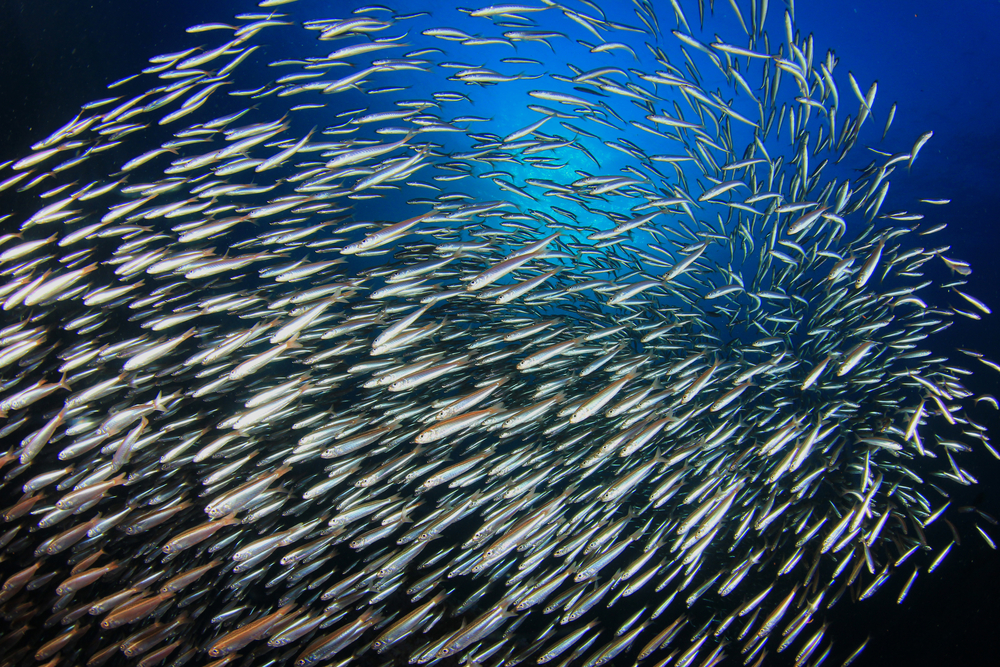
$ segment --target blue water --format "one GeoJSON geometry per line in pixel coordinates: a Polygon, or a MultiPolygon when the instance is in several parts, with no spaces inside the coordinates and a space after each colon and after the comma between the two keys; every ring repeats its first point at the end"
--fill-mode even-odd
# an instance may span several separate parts
{"type": "MultiPolygon", "coordinates": [[[[838,3],[828,0],[796,3],[796,25],[815,36],[817,60],[831,47],[837,53],[840,93],[845,109],[857,109],[845,72],[852,72],[864,90],[877,79],[878,93],[865,139],[877,144],[891,103],[897,103],[896,118],[880,151],[905,153],[923,131],[935,131],[910,173],[897,169],[883,211],[916,210],[928,214],[927,226],[946,221],[949,227],[928,243],[951,245],[948,255],[969,261],[974,268],[968,290],[995,308],[1000,308],[1000,234],[996,212],[1000,203],[1000,132],[997,121],[1000,110],[996,58],[1000,45],[1000,1],[838,3]],[[949,206],[916,208],[918,198],[949,198],[949,206]]],[[[187,25],[228,20],[234,13],[256,11],[253,3],[228,0],[114,0],[64,1],[0,0],[0,162],[26,155],[29,145],[70,120],[83,103],[111,95],[104,86],[145,67],[150,56],[218,42],[220,33],[185,34],[187,25]]],[[[870,632],[874,641],[858,664],[901,665],[972,664],[992,651],[993,631],[1000,619],[1000,559],[974,535],[970,534],[934,576],[924,577],[901,607],[890,593],[858,605],[842,600],[834,617],[837,641],[854,646],[870,632]]],[[[474,129],[503,135],[539,118],[522,107],[503,105],[510,91],[550,88],[546,77],[476,91],[476,105],[450,104],[449,114],[484,116],[492,121],[473,124],[474,129]]],[[[955,326],[935,343],[943,353],[963,345],[1000,360],[1000,328],[993,314],[976,323],[958,317],[955,326]]],[[[269,43],[246,65],[274,77],[262,65],[292,53],[318,55],[337,49],[338,42],[317,43],[296,29],[294,44],[276,29],[259,42],[269,43]]],[[[974,500],[982,509],[1000,516],[1000,463],[977,452],[965,463],[980,479],[974,500]]],[[[544,44],[520,44],[517,52],[482,46],[462,60],[471,65],[495,64],[499,57],[519,56],[543,60],[553,55],[544,44]]],[[[304,133],[310,123],[333,124],[324,114],[366,105],[369,98],[354,92],[331,100],[328,110],[297,118],[304,133]]],[[[347,15],[338,2],[303,1],[277,10],[321,19],[347,15]]],[[[716,0],[716,18],[705,21],[734,43],[743,43],[727,0],[716,0]]],[[[569,166],[597,173],[613,173],[628,160],[607,148],[599,156],[601,168],[583,158],[569,166]]],[[[999,377],[987,369],[968,382],[972,391],[1000,394],[999,377]]],[[[631,55],[619,54],[574,63],[584,70],[600,66],[632,67],[631,55]]],[[[775,43],[783,40],[782,3],[772,0],[767,29],[775,43]]],[[[429,11],[444,14],[445,2],[404,2],[391,5],[403,11],[429,11]]],[[[403,98],[423,98],[436,88],[421,88],[438,77],[400,78],[414,86],[403,98]]],[[[605,3],[605,9],[635,23],[630,5],[605,3]]],[[[656,2],[662,26],[674,27],[669,2],[656,2]]],[[[454,19],[453,9],[439,25],[475,29],[479,23],[454,19]]],[[[862,159],[865,149],[859,144],[852,167],[861,167],[879,156],[862,159]]],[[[434,141],[459,144],[463,138],[435,134],[434,141]]],[[[689,22],[698,21],[694,3],[685,3],[689,22]]],[[[499,193],[486,182],[482,198],[497,198],[499,193]]],[[[1000,419],[988,422],[993,435],[1000,434],[1000,419]]],[[[638,34],[628,44],[645,51],[638,34]]],[[[466,92],[460,84],[452,82],[445,89],[466,92]]],[[[521,65],[507,65],[501,71],[518,72],[521,65]]],[[[512,169],[513,181],[523,183],[523,175],[512,169]]],[[[650,139],[636,130],[637,142],[650,139]]],[[[622,99],[607,102],[629,108],[622,99]]],[[[376,207],[371,215],[388,215],[376,207]]]]}

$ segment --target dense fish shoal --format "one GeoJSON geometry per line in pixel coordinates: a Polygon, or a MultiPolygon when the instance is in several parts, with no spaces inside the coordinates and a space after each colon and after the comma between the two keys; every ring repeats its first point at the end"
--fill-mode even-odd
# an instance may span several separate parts
{"type": "Polygon", "coordinates": [[[956,321],[989,318],[968,265],[947,244],[942,192],[901,204],[890,196],[890,176],[905,177],[934,133],[894,137],[895,110],[796,24],[793,5],[661,3],[620,6],[546,2],[439,11],[369,5],[309,14],[298,3],[266,0],[223,22],[190,26],[205,46],[161,54],[0,169],[0,305],[7,315],[0,337],[3,584],[0,594],[7,664],[64,660],[84,664],[446,664],[675,665],[849,663],[869,644],[837,645],[833,611],[876,595],[903,600],[969,539],[993,546],[994,518],[964,501],[978,480],[966,462],[975,453],[997,456],[985,425],[998,401],[977,388],[1000,367],[974,349],[937,346],[956,321]]]}

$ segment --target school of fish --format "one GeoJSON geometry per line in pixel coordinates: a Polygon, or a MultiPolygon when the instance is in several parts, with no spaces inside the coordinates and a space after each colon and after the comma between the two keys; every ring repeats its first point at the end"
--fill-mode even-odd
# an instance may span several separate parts
{"type": "MultiPolygon", "coordinates": [[[[910,210],[885,210],[891,174],[905,175],[932,134],[897,138],[889,131],[896,112],[796,25],[794,5],[757,0],[593,2],[548,0],[429,12],[331,2],[324,16],[304,16],[293,0],[264,0],[230,22],[191,26],[203,46],[155,57],[21,157],[0,163],[0,474],[0,610],[4,665],[517,665],[821,665],[831,654],[830,608],[886,591],[902,600],[918,577],[938,568],[964,532],[993,546],[989,514],[951,504],[949,489],[977,483],[959,455],[977,447],[996,455],[982,422],[997,400],[966,388],[968,376],[1000,369],[974,350],[936,350],[934,337],[960,317],[980,320],[991,312],[967,284],[972,268],[936,242],[943,198],[911,202],[910,210]]],[[[846,666],[867,643],[833,653],[846,666]]]]}

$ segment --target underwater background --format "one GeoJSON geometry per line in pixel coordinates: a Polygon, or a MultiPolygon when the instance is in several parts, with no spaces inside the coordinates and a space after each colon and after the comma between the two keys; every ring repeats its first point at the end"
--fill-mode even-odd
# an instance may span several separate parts
{"type": "MultiPolygon", "coordinates": [[[[1000,81],[996,57],[1000,49],[1000,3],[995,0],[836,2],[796,2],[796,22],[800,29],[814,34],[819,54],[834,48],[844,70],[850,70],[861,83],[878,80],[878,101],[872,112],[880,128],[892,101],[899,105],[888,143],[903,152],[927,129],[935,132],[909,174],[895,176],[885,209],[894,210],[917,198],[948,198],[951,203],[934,211],[935,221],[949,224],[935,239],[951,247],[950,254],[972,264],[968,289],[994,308],[1000,307],[1000,81]]],[[[152,55],[186,49],[210,41],[203,35],[183,32],[190,25],[228,20],[233,13],[256,11],[254,3],[225,0],[106,0],[64,1],[0,0],[0,162],[25,156],[33,144],[70,120],[84,103],[109,95],[106,84],[140,71],[152,55]]],[[[858,604],[845,600],[831,613],[841,648],[858,645],[869,633],[873,640],[856,664],[873,665],[987,664],[996,656],[995,639],[1000,617],[1000,557],[969,530],[958,547],[933,576],[923,577],[901,606],[887,593],[858,604]]],[[[994,313],[975,323],[959,317],[952,329],[934,338],[933,351],[951,355],[955,346],[977,350],[990,359],[1000,359],[1000,326],[994,313]]],[[[979,448],[964,457],[964,466],[978,476],[979,484],[955,494],[993,516],[1000,516],[1000,463],[979,448]]],[[[275,10],[319,18],[345,15],[337,2],[301,1],[275,10]]],[[[979,369],[968,385],[974,392],[1000,395],[1000,373],[979,369]]],[[[308,45],[282,43],[281,31],[274,31],[259,58],[263,63],[308,45]]],[[[492,105],[471,107],[469,113],[490,117],[527,112],[505,107],[500,85],[492,105]]],[[[410,11],[438,11],[439,2],[396,3],[410,11]]],[[[727,2],[716,0],[714,21],[729,23],[727,2]]],[[[992,436],[1000,435],[1000,421],[995,414],[985,422],[992,436]]],[[[773,1],[771,17],[777,30],[783,3],[773,1]]],[[[608,63],[595,61],[573,63],[584,70],[608,63]]],[[[669,3],[656,1],[662,17],[669,17],[669,3]]],[[[531,54],[544,61],[544,49],[531,54]]],[[[489,131],[488,123],[481,123],[476,130],[489,131]]],[[[411,90],[415,98],[429,91],[411,90]]]]}

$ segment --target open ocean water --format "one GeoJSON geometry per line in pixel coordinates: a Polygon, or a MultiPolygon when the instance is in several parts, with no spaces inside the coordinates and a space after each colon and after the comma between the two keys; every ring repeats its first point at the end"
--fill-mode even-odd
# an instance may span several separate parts
{"type": "MultiPolygon", "coordinates": [[[[440,101],[434,111],[444,118],[473,117],[472,121],[453,121],[462,130],[427,133],[427,140],[444,145],[455,161],[474,166],[450,170],[427,168],[410,177],[428,183],[435,177],[469,171],[472,175],[457,181],[436,181],[449,192],[470,193],[468,201],[510,200],[521,214],[535,207],[546,215],[533,218],[537,233],[531,239],[542,238],[554,230],[544,222],[562,214],[554,206],[581,212],[579,220],[560,218],[563,223],[579,223],[584,230],[574,241],[588,243],[586,235],[612,226],[608,221],[584,215],[581,208],[541,195],[543,188],[526,183],[526,179],[549,179],[567,185],[580,175],[572,172],[631,177],[640,172],[657,184],[676,181],[670,160],[655,162],[666,176],[659,182],[650,172],[634,169],[639,161],[636,148],[650,155],[679,153],[678,143],[628,124],[628,119],[642,119],[633,98],[591,86],[591,92],[574,92],[573,84],[551,76],[572,77],[576,73],[606,67],[623,69],[633,82],[652,87],[638,75],[662,73],[664,68],[652,58],[648,43],[663,49],[681,73],[685,60],[678,49],[680,42],[670,31],[679,28],[670,1],[651,1],[661,29],[660,35],[619,30],[603,34],[623,47],[593,54],[587,50],[598,41],[578,23],[570,22],[556,9],[524,14],[524,30],[570,34],[537,38],[548,42],[517,41],[517,49],[508,44],[466,45],[421,34],[420,31],[445,26],[469,32],[497,35],[512,28],[492,25],[489,17],[470,17],[456,11],[455,6],[433,1],[386,4],[399,14],[429,12],[429,15],[400,21],[398,24],[370,31],[361,30],[341,40],[317,41],[318,32],[302,30],[303,21],[347,19],[364,2],[302,0],[272,9],[287,16],[295,25],[267,27],[243,46],[261,45],[233,72],[239,83],[222,87],[200,109],[166,126],[165,130],[155,120],[177,107],[177,102],[151,113],[151,126],[124,138],[114,157],[98,156],[64,174],[61,171],[26,193],[15,192],[16,186],[0,192],[0,235],[17,231],[17,227],[42,206],[32,195],[74,180],[78,185],[66,190],[66,194],[92,181],[107,182],[121,177],[110,175],[127,160],[157,147],[171,132],[257,104],[253,98],[226,95],[233,90],[246,90],[269,84],[280,75],[300,70],[294,65],[268,69],[267,62],[321,56],[345,45],[399,35],[408,46],[354,58],[359,64],[332,68],[323,77],[326,80],[354,74],[374,58],[403,58],[403,54],[422,48],[442,48],[412,57],[430,62],[418,66],[425,71],[376,72],[378,80],[364,85],[368,89],[384,86],[401,89],[369,94],[347,88],[344,92],[322,97],[315,90],[287,98],[273,95],[259,99],[260,108],[232,126],[276,121],[290,106],[315,102],[326,107],[296,110],[291,114],[294,123],[279,139],[293,139],[280,147],[289,147],[317,126],[313,141],[341,141],[344,135],[321,136],[320,132],[361,114],[405,107],[394,107],[393,102],[414,99],[433,99],[442,90],[469,95],[470,101],[440,101]],[[527,108],[530,103],[570,112],[574,106],[527,96],[527,90],[559,90],[611,108],[601,116],[623,130],[592,121],[568,121],[594,134],[581,140],[600,165],[569,145],[537,154],[565,161],[562,169],[547,169],[550,164],[501,160],[491,165],[506,176],[481,176],[488,168],[473,158],[454,158],[454,154],[470,151],[469,133],[496,134],[501,138],[541,118],[538,112],[527,108]],[[530,80],[512,80],[480,86],[447,79],[463,68],[489,68],[509,75],[539,76],[530,80]],[[637,146],[609,147],[604,142],[624,138],[637,146]],[[494,187],[497,177],[504,183],[514,183],[521,192],[494,187]],[[502,63],[501,58],[522,58],[537,62],[502,63]]],[[[995,156],[1000,151],[1000,87],[993,62],[1000,46],[1000,1],[937,2],[795,2],[795,28],[803,38],[811,34],[817,65],[832,49],[839,62],[835,71],[841,105],[837,118],[838,133],[846,117],[860,112],[857,98],[848,83],[849,71],[859,84],[862,95],[877,81],[877,96],[872,104],[871,115],[844,164],[835,163],[838,151],[809,159],[813,167],[828,156],[830,163],[815,195],[827,180],[859,179],[865,166],[911,151],[915,141],[928,130],[934,132],[908,170],[906,158],[896,165],[881,213],[908,211],[923,214],[920,230],[947,222],[947,227],[918,243],[906,236],[905,241],[926,247],[948,246],[942,253],[971,265],[971,275],[953,274],[936,258],[926,265],[926,279],[938,283],[967,279],[960,288],[991,307],[1000,307],[1000,232],[995,229],[1000,163],[995,156]],[[892,105],[895,104],[895,117],[884,141],[880,139],[892,105]],[[946,206],[917,203],[919,199],[950,200],[946,206]]],[[[105,87],[150,66],[149,57],[208,45],[201,53],[222,44],[232,31],[184,32],[188,26],[220,22],[236,25],[232,16],[269,10],[257,9],[252,1],[214,0],[211,2],[144,0],[141,3],[120,0],[88,0],[87,2],[0,0],[0,184],[16,173],[8,161],[20,160],[31,152],[31,147],[73,119],[83,105],[104,97],[137,95],[160,82],[154,73],[110,91],[105,87]]],[[[980,525],[994,539],[1000,538],[1000,530],[972,512],[957,512],[960,507],[974,507],[991,517],[1000,516],[1000,463],[977,442],[968,441],[972,450],[954,457],[979,483],[967,486],[942,481],[940,486],[952,496],[948,516],[957,525],[962,543],[954,547],[936,572],[926,573],[928,562],[952,541],[941,520],[927,528],[932,550],[920,555],[922,572],[902,604],[896,604],[916,557],[897,571],[871,599],[857,601],[855,586],[829,611],[826,604],[848,573],[840,574],[821,609],[790,650],[775,655],[778,640],[774,637],[764,664],[791,664],[802,643],[824,622],[831,622],[819,650],[812,654],[812,662],[833,642],[826,665],[839,665],[867,636],[872,638],[855,665],[958,665],[992,664],[996,623],[1000,622],[1000,557],[977,534],[973,524],[980,525]]],[[[61,664],[83,664],[111,644],[123,641],[150,621],[149,618],[125,630],[110,630],[100,639],[96,615],[62,625],[46,621],[67,608],[76,608],[89,598],[92,601],[129,586],[146,571],[136,567],[140,560],[156,563],[149,552],[138,553],[143,540],[155,545],[153,553],[182,528],[193,528],[205,519],[199,508],[221,492],[213,487],[212,496],[201,496],[199,478],[209,469],[190,462],[190,456],[177,469],[181,472],[161,479],[148,470],[149,449],[137,452],[131,464],[151,476],[133,480],[124,488],[131,499],[150,480],[180,480],[191,488],[180,495],[195,505],[174,524],[168,523],[127,541],[116,528],[107,533],[106,542],[88,538],[78,547],[81,559],[101,547],[106,555],[94,567],[116,560],[120,571],[77,593],[76,600],[56,602],[55,586],[67,577],[72,563],[66,553],[49,556],[37,574],[57,573],[39,585],[32,598],[23,592],[1,603],[0,665],[48,664],[33,655],[44,644],[64,631],[91,623],[93,627],[72,638],[63,650],[67,662],[61,664]]],[[[178,649],[164,658],[165,665],[196,648],[188,664],[209,664],[214,658],[201,650],[249,619],[278,610],[277,600],[287,589],[265,587],[263,577],[237,592],[213,591],[210,583],[202,597],[183,609],[202,609],[203,615],[180,624],[152,651],[179,640],[178,649]],[[248,608],[231,620],[209,625],[208,617],[235,606],[232,599],[248,608]]],[[[997,315],[979,311],[955,295],[944,301],[978,317],[977,321],[957,313],[952,326],[920,343],[935,356],[947,356],[948,363],[971,369],[975,372],[961,381],[972,395],[1000,395],[1000,372],[955,349],[972,350],[991,360],[1000,360],[1000,327],[996,323],[997,315]]],[[[83,292],[72,299],[50,303],[47,300],[39,308],[12,307],[3,313],[2,327],[13,327],[41,313],[50,330],[48,344],[59,343],[43,358],[28,366],[12,364],[0,369],[0,381],[5,383],[0,399],[41,380],[58,381],[59,375],[55,370],[62,361],[54,357],[61,350],[85,342],[78,332],[58,331],[67,321],[80,316],[83,292]]],[[[23,438],[58,413],[64,394],[57,393],[19,413],[11,413],[9,421],[24,419],[25,425],[0,439],[0,454],[13,453],[0,472],[9,476],[0,482],[0,509],[14,507],[24,499],[22,485],[33,475],[68,465],[56,458],[60,436],[25,469],[16,462],[23,438]]],[[[597,619],[606,632],[574,664],[582,665],[598,647],[612,640],[614,631],[639,608],[650,626],[637,639],[635,645],[610,659],[612,665],[634,664],[639,649],[672,620],[687,611],[682,598],[690,594],[690,588],[658,620],[647,619],[671,589],[653,594],[651,585],[634,601],[625,599],[609,609],[600,604],[580,625],[556,626],[543,642],[554,643],[567,630],[597,619]]],[[[0,553],[0,582],[29,566],[33,562],[32,552],[55,533],[69,528],[73,521],[38,532],[30,524],[70,489],[56,491],[54,486],[46,492],[50,494],[27,515],[6,522],[23,526],[0,553]]],[[[409,191],[376,190],[384,195],[375,199],[332,200],[347,207],[337,212],[337,225],[354,220],[376,220],[394,223],[420,214],[428,207],[407,205],[408,198],[432,199],[436,194],[431,188],[409,188],[409,191]]],[[[679,1],[698,41],[709,43],[718,35],[721,42],[747,48],[747,37],[727,0],[716,0],[713,13],[705,6],[704,30],[698,27],[698,3],[679,1]]],[[[383,654],[379,659],[372,650],[355,659],[356,664],[406,664],[407,658],[422,643],[458,630],[463,622],[470,622],[500,600],[502,583],[457,617],[446,613],[433,632],[408,641],[406,652],[383,654]]],[[[690,633],[712,619],[714,624],[768,585],[766,572],[725,598],[708,593],[691,608],[690,633]]],[[[124,301],[105,311],[110,327],[93,335],[100,336],[100,345],[110,345],[136,335],[151,335],[151,340],[180,335],[193,324],[185,323],[166,332],[153,334],[128,323],[124,301]]],[[[706,90],[721,90],[725,100],[734,100],[732,108],[747,117],[755,108],[745,90],[733,88],[697,49],[687,47],[703,76],[706,90]]],[[[171,406],[170,419],[192,418],[189,429],[215,428],[215,422],[232,413],[224,399],[204,403],[186,399],[179,413],[171,406]]],[[[529,646],[555,617],[532,611],[528,622],[517,626],[508,644],[513,650],[507,660],[527,651],[526,663],[534,664],[539,654],[530,654],[529,646]]],[[[163,178],[162,168],[182,156],[195,156],[218,148],[220,143],[182,147],[177,155],[165,154],[140,167],[124,184],[163,178]]],[[[577,12],[593,14],[600,9],[615,21],[643,28],[631,3],[567,2],[577,12]]],[[[434,549],[460,545],[483,520],[463,514],[459,522],[449,527],[419,557],[425,561],[434,549]]],[[[269,222],[254,220],[253,224],[241,224],[222,238],[190,247],[215,247],[221,257],[223,249],[267,232],[269,222]]],[[[573,493],[600,479],[604,485],[616,478],[616,473],[604,471],[586,481],[567,475],[547,487],[541,482],[545,503],[562,492],[573,493]]],[[[773,53],[785,42],[785,3],[772,0],[762,33],[766,33],[773,53]]],[[[775,589],[763,604],[761,614],[769,613],[792,589],[792,579],[801,580],[813,554],[810,551],[792,574],[775,579],[775,589]]],[[[752,327],[752,311],[726,330],[730,338],[720,352],[750,345],[761,334],[752,327]]],[[[623,216],[614,220],[617,224],[631,215],[628,209],[643,201],[635,190],[629,198],[612,191],[606,197],[599,193],[594,200],[602,211],[610,210],[623,216]]],[[[784,155],[785,166],[796,156],[788,126],[770,132],[763,142],[772,159],[784,155]]],[[[456,591],[442,603],[450,613],[477,590],[483,581],[461,578],[441,585],[441,591],[456,591]]],[[[701,579],[695,579],[694,588],[723,566],[727,558],[743,557],[748,544],[730,554],[722,544],[709,551],[701,579]]],[[[537,448],[539,460],[556,467],[559,455],[553,453],[556,438],[544,438],[530,430],[518,436],[537,448]]],[[[242,655],[233,664],[269,665],[280,656],[261,649],[266,642],[258,640],[239,651],[242,655]]],[[[292,173],[289,161],[277,171],[254,172],[253,169],[234,176],[234,183],[269,184],[292,173]]],[[[1000,434],[1000,419],[985,401],[971,407],[971,414],[989,436],[1000,434]]],[[[741,648],[747,640],[736,640],[734,636],[748,617],[738,617],[722,639],[730,642],[723,665],[742,664],[741,648]]],[[[305,463],[293,465],[293,471],[282,481],[292,496],[316,482],[305,463]]],[[[735,146],[731,161],[751,157],[742,150],[754,142],[747,125],[728,119],[735,146]]],[[[619,512],[606,518],[617,520],[630,508],[643,508],[656,482],[647,479],[633,490],[634,498],[623,503],[619,512]]],[[[90,520],[94,511],[106,516],[121,509],[125,494],[115,487],[107,491],[108,497],[77,521],[90,520]]],[[[76,220],[72,229],[58,218],[26,233],[23,240],[42,238],[50,234],[64,235],[84,225],[76,220]]],[[[324,565],[348,574],[361,557],[345,544],[324,565]]],[[[102,367],[95,362],[92,380],[83,379],[74,391],[116,375],[122,362],[134,351],[102,367]]],[[[280,450],[290,421],[282,422],[279,440],[268,439],[267,424],[254,426],[264,459],[269,447],[280,450]]],[[[371,630],[321,664],[342,664],[351,652],[370,642],[377,636],[371,630]]],[[[853,501],[845,500],[852,491],[839,481],[830,484],[830,507],[853,508],[853,501]]],[[[350,258],[350,263],[336,269],[348,276],[387,261],[382,258],[350,258]]],[[[664,240],[643,230],[628,234],[628,244],[653,253],[647,248],[664,240]]],[[[657,113],[674,116],[674,96],[670,86],[658,88],[657,113]]],[[[547,140],[575,138],[553,118],[539,130],[547,140]]],[[[358,464],[367,471],[410,449],[412,437],[388,454],[367,463],[362,456],[358,464]]],[[[846,240],[865,229],[867,218],[863,211],[847,216],[846,240]]],[[[397,604],[408,613],[414,606],[406,601],[406,584],[395,593],[382,613],[389,616],[397,604]]],[[[697,186],[695,172],[685,166],[691,200],[712,184],[702,178],[697,186]]],[[[593,328],[609,326],[634,311],[610,308],[593,328]]],[[[102,239],[90,261],[107,260],[119,239],[102,239]]],[[[94,400],[95,413],[102,420],[110,410],[123,410],[129,403],[94,400]]],[[[322,497],[305,510],[302,520],[330,515],[336,511],[322,504],[322,497]]],[[[222,317],[211,320],[219,335],[246,328],[238,320],[227,323],[222,317]]],[[[785,73],[778,107],[782,102],[794,105],[792,74],[785,73]]],[[[287,363],[270,377],[274,385],[304,369],[287,363]]],[[[71,464],[93,469],[103,464],[97,449],[71,464]]],[[[285,651],[279,655],[291,665],[303,648],[319,635],[308,635],[297,643],[298,651],[285,651]]],[[[641,664],[660,664],[674,648],[684,650],[684,641],[644,659],[641,664]]],[[[256,266],[251,266],[245,283],[231,283],[233,289],[258,289],[256,266]]],[[[690,664],[702,664],[718,641],[709,627],[710,640],[690,664]]],[[[358,134],[381,142],[398,141],[404,134],[374,135],[367,125],[358,134]]],[[[866,586],[893,559],[877,555],[874,575],[862,570],[866,586]]],[[[157,219],[141,223],[168,234],[177,221],[157,219]]],[[[778,549],[772,570],[795,551],[794,540],[778,549]]],[[[263,206],[271,195],[262,193],[237,201],[242,206],[263,206]]],[[[848,432],[857,426],[845,419],[840,432],[847,450],[856,442],[848,432]]],[[[178,610],[158,608],[157,623],[169,624],[177,618],[178,610]]],[[[709,226],[717,230],[716,209],[712,200],[697,209],[707,211],[709,226]]],[[[602,571],[602,583],[634,556],[624,557],[602,571]]],[[[139,664],[139,660],[119,652],[104,664],[139,664]]],[[[466,335],[475,337],[475,328],[496,325],[482,319],[465,323],[466,335]]],[[[647,520],[642,514],[614,539],[619,542],[647,520]]],[[[918,222],[902,218],[895,221],[877,218],[877,224],[901,228],[918,222]]],[[[164,393],[189,388],[157,379],[149,387],[162,386],[164,393]]],[[[288,530],[300,519],[267,524],[266,531],[288,530]]],[[[705,256],[713,258],[713,267],[726,266],[722,252],[714,247],[705,256]]],[[[751,89],[760,85],[760,67],[747,70],[751,89]]],[[[393,14],[377,8],[368,12],[374,19],[389,22],[393,14]]],[[[49,168],[89,146],[50,159],[41,169],[49,168]]],[[[945,501],[935,490],[925,494],[935,510],[945,501]]],[[[183,289],[197,299],[201,283],[192,279],[183,289]]],[[[731,532],[739,521],[736,508],[722,525],[731,532]]],[[[503,632],[495,632],[477,649],[478,652],[498,642],[503,632]]],[[[666,452],[672,445],[667,440],[646,445],[646,454],[661,446],[666,452]]],[[[205,66],[209,70],[231,60],[236,50],[205,66]]],[[[254,149],[253,158],[269,157],[279,148],[254,149]]],[[[755,241],[766,243],[766,228],[754,225],[755,241]]],[[[198,332],[199,345],[215,343],[208,330],[198,332]]],[[[185,567],[205,564],[210,558],[199,552],[185,567]]],[[[115,275],[105,271],[93,286],[108,285],[115,275]]],[[[506,646],[481,664],[504,664],[500,659],[506,646]]],[[[778,537],[759,537],[761,548],[778,544],[778,537]]],[[[351,231],[345,238],[353,243],[371,231],[351,231]]],[[[339,257],[335,254],[308,254],[311,262],[339,257]]],[[[493,258],[498,261],[519,244],[507,240],[505,250],[493,258]]],[[[346,411],[357,396],[336,396],[346,411]]],[[[408,116],[379,122],[407,127],[408,116]]],[[[594,393],[612,379],[595,381],[585,393],[594,393]]],[[[911,411],[918,393],[899,398],[911,411]]],[[[904,428],[906,420],[886,409],[887,417],[904,428]]],[[[812,349],[807,366],[822,361],[823,355],[812,349]]],[[[886,471],[886,486],[906,477],[886,471]]],[[[326,371],[322,365],[312,372],[311,383],[319,380],[326,371]]],[[[856,269],[871,252],[871,246],[859,251],[856,269]]],[[[742,201],[750,192],[736,188],[732,201],[742,201]]],[[[408,586],[431,571],[422,570],[406,579],[408,586]]],[[[736,3],[749,21],[750,5],[745,0],[736,3]]],[[[819,122],[812,119],[810,142],[815,143],[819,122]]],[[[199,349],[193,345],[172,363],[178,363],[199,349]]],[[[778,627],[784,630],[797,609],[786,614],[778,627]]],[[[710,277],[713,287],[727,285],[727,278],[710,277]]],[[[405,496],[414,493],[411,485],[392,490],[405,496]]],[[[92,199],[72,206],[97,210],[92,199]]],[[[65,251],[54,246],[37,251],[58,255],[65,251]]],[[[425,519],[427,506],[414,512],[415,520],[425,519]]],[[[693,285],[703,296],[710,288],[696,281],[693,285]]],[[[259,537],[241,537],[231,550],[259,537]]],[[[156,393],[142,394],[134,403],[152,400],[156,393]]],[[[671,219],[660,217],[653,225],[671,226],[671,219]]],[[[288,289],[302,289],[311,284],[290,282],[288,289]]],[[[641,538],[644,541],[658,529],[654,523],[641,538]]],[[[7,239],[0,252],[22,241],[7,239]]],[[[317,614],[325,603],[315,602],[309,608],[317,614]]],[[[652,318],[648,304],[635,307],[652,318]]],[[[124,98],[95,111],[103,112],[128,98],[124,98]]],[[[331,229],[323,229],[313,238],[320,241],[331,229]]],[[[698,116],[684,106],[688,122],[698,116]]],[[[486,267],[464,271],[466,279],[486,267]]],[[[941,449],[936,463],[943,464],[947,454],[941,449]]],[[[266,299],[279,297],[273,284],[266,299]]],[[[413,399],[431,401],[430,391],[413,399]]],[[[411,143],[416,145],[426,140],[418,133],[411,143]]],[[[462,354],[461,342],[448,354],[462,354]]],[[[562,664],[570,650],[559,657],[552,664],[562,664]]],[[[622,83],[621,75],[609,75],[609,80],[622,83]]],[[[821,409],[821,403],[809,404],[808,411],[821,409]]],[[[180,572],[164,564],[170,577],[180,572]]],[[[254,354],[267,350],[267,344],[254,348],[254,354]]],[[[902,531],[907,535],[907,521],[899,520],[902,531]]],[[[146,279],[146,290],[160,283],[146,279]]],[[[441,662],[455,665],[455,654],[441,662]]],[[[340,623],[356,618],[351,610],[340,623]]],[[[219,286],[204,287],[206,297],[219,286]]],[[[796,530],[796,523],[790,520],[785,530],[796,530]]],[[[453,319],[462,311],[451,304],[453,319]]],[[[475,652],[457,653],[463,661],[475,652]]],[[[211,574],[224,581],[223,569],[211,574]]],[[[314,160],[316,153],[295,156],[314,160]]],[[[859,540],[857,563],[863,563],[859,540]]],[[[712,387],[714,400],[723,390],[712,387]]],[[[662,124],[658,128],[672,132],[675,128],[662,124]]],[[[341,577],[329,577],[323,588],[341,577]]],[[[763,504],[767,492],[753,502],[763,504]]],[[[525,406],[535,401],[526,393],[525,406]]],[[[625,283],[642,279],[629,275],[625,283]]],[[[576,373],[576,365],[561,372],[576,373]]],[[[151,424],[156,424],[157,413],[150,415],[151,424]]],[[[758,363],[768,357],[760,355],[752,363],[758,363]]],[[[757,265],[747,259],[748,271],[757,265]]],[[[186,377],[185,383],[204,382],[186,377]]],[[[539,272],[521,274],[520,280],[539,272]]],[[[659,197],[672,196],[658,189],[659,197]]],[[[601,296],[595,303],[603,303],[608,296],[601,296]]],[[[813,522],[825,509],[817,509],[813,522]]],[[[712,362],[711,355],[705,360],[705,368],[712,362]]],[[[233,250],[232,254],[258,251],[233,250]]],[[[269,578],[281,567],[274,565],[269,578]]],[[[6,274],[0,284],[13,279],[6,274]]],[[[420,238],[438,243],[429,235],[420,238]]],[[[877,516],[864,528],[869,531],[877,516]]],[[[395,536],[387,541],[395,548],[395,536]]],[[[658,353],[653,347],[648,350],[655,357],[658,353]]]]}

